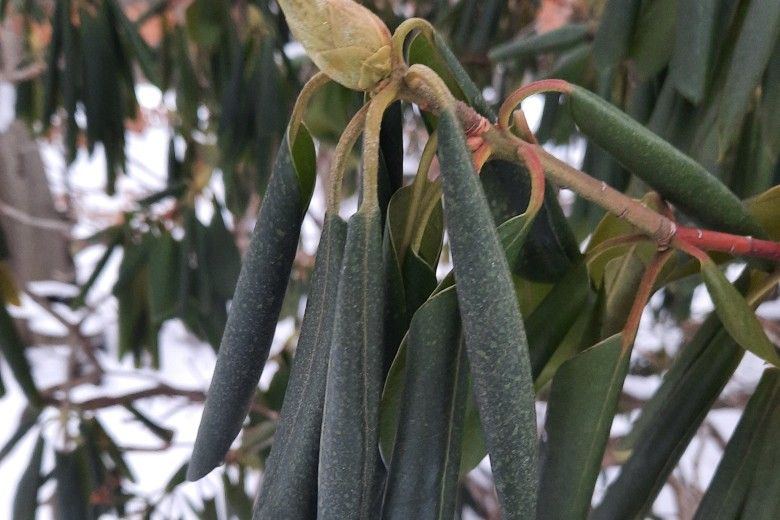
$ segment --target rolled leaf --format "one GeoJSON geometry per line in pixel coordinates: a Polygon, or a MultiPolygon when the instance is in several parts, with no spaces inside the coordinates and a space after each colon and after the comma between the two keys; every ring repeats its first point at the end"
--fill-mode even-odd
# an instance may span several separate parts
{"type": "Polygon", "coordinates": [[[533,386],[527,345],[524,329],[507,263],[484,195],[473,167],[462,130],[454,113],[445,110],[439,121],[439,157],[442,173],[446,223],[450,239],[459,304],[477,404],[479,409],[504,519],[533,517],[535,513],[536,475],[536,424],[533,386]]]}
{"type": "Polygon", "coordinates": [[[80,447],[71,452],[56,452],[54,473],[57,484],[56,492],[58,517],[63,520],[90,520],[94,517],[93,510],[89,502],[89,486],[90,478],[85,458],[84,448],[80,447]]]}
{"type": "Polygon", "coordinates": [[[587,24],[573,23],[544,33],[536,34],[514,41],[499,45],[490,50],[488,57],[494,61],[502,61],[515,60],[548,52],[555,52],[570,48],[586,39],[589,31],[587,24]]]}
{"type": "Polygon", "coordinates": [[[449,288],[431,298],[415,315],[410,327],[406,352],[406,366],[403,395],[387,481],[382,517],[388,519],[449,519],[454,516],[467,392],[467,367],[465,349],[461,348],[460,325],[455,288],[449,288]]]}
{"type": "Polygon", "coordinates": [[[635,24],[642,4],[641,0],[608,0],[604,6],[600,23],[595,37],[593,54],[597,65],[600,69],[607,69],[615,67],[627,55],[635,24]]]}
{"type": "Polygon", "coordinates": [[[684,15],[677,16],[674,41],[674,49],[669,70],[670,77],[677,91],[694,103],[699,103],[703,98],[706,90],[710,59],[713,53],[712,43],[715,36],[715,23],[719,9],[718,0],[678,0],[677,10],[684,15]]]}
{"type": "Polygon", "coordinates": [[[675,19],[678,13],[677,0],[655,0],[651,2],[642,2],[642,8],[633,31],[631,44],[628,56],[633,67],[633,71],[640,80],[649,80],[656,76],[669,62],[673,52],[675,31],[675,19]]]}
{"type": "Polygon", "coordinates": [[[332,337],[320,442],[319,470],[318,519],[354,519],[375,518],[378,513],[380,498],[381,461],[379,456],[378,441],[379,406],[382,389],[383,350],[382,346],[383,328],[384,281],[382,271],[381,217],[377,208],[370,209],[363,207],[349,221],[344,255],[337,293],[334,327],[332,337]]]}
{"type": "Polygon", "coordinates": [[[706,169],[618,109],[587,90],[574,86],[568,97],[568,102],[573,118],[585,135],[611,154],[625,167],[650,185],[664,197],[692,217],[713,228],[743,235],[762,236],[766,235],[732,192],[706,169]]]}
{"type": "Polygon", "coordinates": [[[447,65],[452,73],[454,79],[461,91],[463,92],[466,102],[482,115],[492,121],[497,120],[493,110],[483,97],[481,89],[475,85],[473,81],[463,67],[459,60],[449,47],[440,34],[434,32],[434,45],[438,53],[447,65]]]}
{"type": "Polygon", "coordinates": [[[775,48],[780,32],[780,2],[773,0],[752,0],[747,7],[737,40],[731,55],[717,115],[718,147],[720,155],[724,155],[740,132],[742,121],[750,106],[752,98],[775,48]]]}
{"type": "Polygon", "coordinates": [[[285,139],[279,151],[273,175],[267,189],[249,249],[243,262],[203,413],[187,475],[189,480],[198,480],[219,464],[240,430],[269,352],[298,242],[301,224],[309,202],[314,181],[313,144],[304,127],[300,127],[293,147],[285,139]]]}
{"type": "Polygon", "coordinates": [[[346,224],[338,215],[326,214],[324,224],[311,281],[311,286],[292,369],[270,455],[266,463],[263,482],[253,515],[255,519],[267,518],[306,519],[315,517],[317,510],[317,483],[320,437],[326,380],[335,312],[337,307],[336,296],[346,237],[346,224]]]}

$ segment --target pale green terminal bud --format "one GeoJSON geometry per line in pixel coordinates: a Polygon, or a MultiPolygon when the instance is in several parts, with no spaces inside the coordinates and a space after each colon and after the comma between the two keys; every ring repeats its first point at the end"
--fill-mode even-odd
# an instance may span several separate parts
{"type": "Polygon", "coordinates": [[[277,0],[285,15],[292,34],[302,45],[317,67],[335,81],[353,90],[368,91],[390,75],[392,69],[391,50],[391,34],[380,18],[363,6],[351,0],[277,0]]]}

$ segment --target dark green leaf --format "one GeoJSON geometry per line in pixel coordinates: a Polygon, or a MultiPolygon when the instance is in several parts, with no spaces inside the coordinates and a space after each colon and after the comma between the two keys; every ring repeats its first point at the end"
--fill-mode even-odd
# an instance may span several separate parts
{"type": "Polygon", "coordinates": [[[450,238],[459,303],[477,403],[480,412],[504,518],[527,518],[535,515],[536,471],[536,426],[533,385],[524,329],[507,263],[483,192],[473,167],[462,130],[454,113],[445,110],[439,121],[439,158],[441,166],[445,207],[445,217],[450,238]]]}
{"type": "Polygon", "coordinates": [[[190,503],[190,507],[200,520],[220,520],[216,503],[216,499],[213,497],[208,499],[203,499],[202,510],[198,509],[197,507],[190,503]]]}
{"type": "Polygon", "coordinates": [[[466,96],[461,87],[458,80],[455,76],[444,58],[435,46],[424,35],[420,34],[410,41],[408,52],[408,58],[409,64],[422,64],[432,69],[440,76],[450,90],[457,99],[466,101],[466,96]]]}
{"type": "Polygon", "coordinates": [[[747,9],[730,61],[717,117],[718,139],[718,148],[721,154],[725,153],[738,135],[742,120],[748,110],[756,88],[759,84],[780,35],[780,2],[773,0],[751,0],[747,9]]]}
{"type": "MultiPolygon", "coordinates": [[[[380,135],[380,159],[379,186],[378,193],[380,209],[384,224],[384,219],[387,214],[387,207],[392,197],[403,185],[404,166],[403,129],[403,109],[399,100],[388,107],[382,120],[380,135]]],[[[332,108],[327,106],[328,117],[332,118],[332,108]]]]}
{"type": "Polygon", "coordinates": [[[125,46],[133,52],[137,61],[147,80],[156,86],[161,87],[162,83],[155,56],[153,51],[145,42],[135,24],[128,19],[123,10],[116,0],[107,0],[106,3],[111,17],[111,21],[116,25],[116,29],[121,32],[126,43],[125,46]]]}
{"type": "Polygon", "coordinates": [[[253,518],[312,518],[316,516],[319,448],[326,380],[335,312],[337,307],[336,294],[346,238],[346,223],[337,215],[327,214],[312,276],[311,286],[292,369],[271,453],[266,464],[263,482],[253,518]]]}
{"type": "Polygon", "coordinates": [[[141,412],[133,404],[123,404],[124,408],[128,411],[142,424],[153,434],[167,444],[171,442],[175,434],[173,430],[161,426],[151,419],[145,414],[141,412]]]}
{"type": "Polygon", "coordinates": [[[450,519],[454,514],[465,412],[468,372],[465,350],[461,345],[459,317],[455,289],[449,288],[431,298],[413,317],[407,341],[405,381],[384,499],[383,518],[450,519]]]}
{"type": "Polygon", "coordinates": [[[629,55],[636,73],[640,80],[649,80],[668,65],[672,55],[675,38],[675,22],[678,6],[678,0],[654,0],[650,2],[642,2],[643,6],[633,31],[629,55]]]}
{"type": "Polygon", "coordinates": [[[323,415],[319,475],[318,519],[359,519],[376,517],[380,503],[381,463],[378,446],[379,403],[381,398],[383,358],[382,336],[383,330],[384,279],[382,273],[382,255],[381,220],[378,209],[362,207],[349,221],[343,262],[338,287],[335,320],[332,339],[323,415]]]}
{"type": "Polygon", "coordinates": [[[424,179],[419,179],[414,183],[423,183],[402,188],[396,192],[389,204],[383,247],[387,303],[385,307],[385,373],[389,369],[414,312],[428,297],[436,286],[435,263],[428,264],[415,253],[412,247],[415,235],[424,230],[432,231],[423,237],[431,252],[431,259],[438,259],[443,229],[440,210],[429,216],[424,214],[424,208],[429,198],[437,193],[436,185],[424,179]]]}
{"type": "Polygon", "coordinates": [[[140,271],[134,273],[132,280],[123,284],[118,291],[115,285],[114,291],[118,301],[119,335],[119,345],[118,354],[120,358],[127,354],[132,354],[136,366],[141,366],[144,352],[151,354],[151,364],[159,367],[159,354],[157,348],[157,334],[159,327],[151,321],[149,305],[149,296],[148,267],[144,266],[140,271]]]}
{"type": "Polygon", "coordinates": [[[234,236],[227,228],[223,218],[221,206],[214,200],[214,214],[208,227],[205,231],[205,242],[206,252],[205,259],[201,260],[206,264],[200,268],[207,269],[215,294],[227,301],[233,296],[241,266],[241,257],[236,245],[234,236]]]}
{"type": "Polygon", "coordinates": [[[107,192],[113,193],[117,174],[125,168],[124,146],[125,118],[134,116],[137,108],[132,71],[112,22],[108,7],[102,2],[97,8],[88,9],[84,6],[80,6],[78,30],[82,46],[82,64],[84,75],[83,105],[87,119],[87,139],[90,152],[94,150],[95,144],[99,142],[103,144],[107,165],[107,192]]]}
{"type": "Polygon", "coordinates": [[[89,278],[81,287],[78,295],[72,304],[72,308],[79,308],[85,304],[87,295],[105,268],[114,251],[119,244],[121,237],[121,233],[117,229],[114,235],[106,245],[106,249],[98,261],[89,278]]]}
{"type": "MultiPolygon", "coordinates": [[[[742,359],[744,351],[729,337],[714,312],[700,328],[689,344],[683,347],[656,394],[645,406],[624,445],[630,455],[617,478],[608,489],[604,498],[593,514],[593,520],[637,517],[650,508],[660,490],[712,405],[742,359]]],[[[747,276],[743,276],[737,284],[741,291],[747,288],[747,276]]]]}
{"type": "Polygon", "coordinates": [[[48,48],[44,95],[44,106],[42,116],[44,127],[48,128],[51,123],[51,119],[57,107],[58,101],[58,91],[60,86],[61,74],[59,66],[63,45],[63,32],[65,25],[69,23],[66,11],[69,6],[69,2],[62,1],[56,3],[51,23],[52,30],[51,41],[48,48]]]}
{"type": "MultiPolygon", "coordinates": [[[[388,465],[393,451],[405,385],[407,337],[401,343],[396,357],[388,373],[383,391],[380,414],[380,448],[384,459],[388,465]]],[[[461,447],[460,474],[464,475],[476,467],[484,458],[486,454],[479,416],[471,389],[470,381],[468,381],[466,393],[467,397],[461,447]]],[[[446,319],[446,314],[439,313],[447,307],[443,305],[426,306],[427,302],[418,309],[417,314],[431,315],[429,319],[433,321],[440,322],[446,319]]],[[[447,283],[445,288],[441,288],[432,298],[446,292],[449,299],[457,296],[445,290],[453,284],[447,283]]],[[[465,347],[461,341],[460,348],[465,347]]]]}
{"type": "MultiPolygon", "coordinates": [[[[592,79],[592,45],[587,43],[582,43],[562,53],[554,63],[550,72],[544,76],[547,78],[562,79],[571,83],[579,85],[585,85],[590,83],[592,79]]],[[[562,135],[558,136],[560,141],[563,139],[564,129],[573,130],[573,126],[570,121],[559,121],[561,127],[557,129],[562,135]]]]}
{"type": "Polygon", "coordinates": [[[116,281],[113,288],[113,292],[116,296],[124,290],[133,286],[139,273],[148,265],[148,260],[150,252],[154,243],[154,236],[150,233],[146,233],[137,240],[132,234],[129,227],[125,227],[124,234],[123,255],[116,281]]]}
{"type": "Polygon", "coordinates": [[[247,496],[244,485],[244,469],[240,467],[238,480],[234,483],[226,471],[222,475],[222,480],[228,511],[229,518],[235,518],[238,520],[246,520],[250,518],[252,514],[252,499],[247,496]]]}
{"type": "Polygon", "coordinates": [[[752,484],[747,494],[741,517],[759,520],[772,520],[780,517],[780,475],[777,470],[780,459],[780,449],[776,442],[776,434],[780,426],[780,379],[776,368],[765,370],[765,379],[771,380],[765,384],[772,384],[775,390],[770,400],[771,414],[765,425],[763,444],[752,484]]]}
{"type": "Polygon", "coordinates": [[[583,263],[579,263],[572,268],[569,273],[556,284],[528,317],[526,321],[526,331],[528,340],[533,376],[537,379],[559,345],[572,327],[579,316],[591,292],[586,269],[583,263]]]}
{"type": "Polygon", "coordinates": [[[780,154],[780,127],[777,123],[780,118],[780,39],[779,37],[767,68],[762,89],[762,96],[761,103],[757,111],[761,122],[762,135],[767,154],[776,160],[780,154]]]}
{"type": "Polygon", "coordinates": [[[593,140],[613,156],[625,167],[646,182],[683,211],[707,225],[733,233],[760,236],[766,235],[746,211],[737,197],[706,169],[618,109],[587,90],[575,86],[568,99],[573,118],[586,136],[593,140]]]}
{"type": "Polygon", "coordinates": [[[95,436],[96,441],[102,451],[109,457],[120,474],[131,481],[136,482],[136,478],[129,466],[125,460],[125,453],[103,427],[99,420],[96,417],[89,420],[82,421],[82,425],[90,425],[91,434],[95,436]]]}
{"type": "Polygon", "coordinates": [[[725,328],[734,340],[742,347],[776,366],[780,366],[780,358],[774,346],[769,340],[755,314],[734,286],[727,280],[725,276],[713,261],[709,260],[701,263],[701,273],[709,293],[714,303],[716,312],[720,318],[725,328]]]}
{"type": "Polygon", "coordinates": [[[678,0],[677,7],[682,16],[677,16],[674,40],[674,49],[669,70],[670,77],[678,92],[694,103],[699,103],[703,98],[706,91],[710,60],[714,50],[712,43],[715,36],[715,23],[718,12],[718,0],[678,0]]]}
{"type": "Polygon", "coordinates": [[[494,61],[501,61],[516,60],[548,52],[558,52],[569,48],[585,40],[589,32],[587,24],[581,23],[572,23],[551,31],[533,35],[499,45],[490,50],[488,57],[494,61]]]}
{"type": "Polygon", "coordinates": [[[149,273],[148,277],[149,285],[149,306],[152,321],[159,324],[175,316],[180,296],[180,270],[182,250],[179,244],[168,231],[164,231],[161,235],[155,239],[149,253],[149,273]]]}
{"type": "Polygon", "coordinates": [[[621,349],[622,335],[617,334],[588,349],[562,364],[553,379],[545,426],[546,442],[543,447],[539,494],[538,519],[586,518],[590,507],[592,495],[601,466],[613,419],[629,365],[630,351],[621,349]]]}
{"type": "Polygon", "coordinates": [[[744,518],[776,518],[779,511],[776,464],[779,450],[776,441],[777,429],[780,425],[780,370],[768,369],[764,373],[758,386],[748,402],[737,427],[725,450],[715,475],[707,490],[696,513],[695,520],[716,519],[722,520],[744,518]],[[769,469],[768,473],[762,474],[764,469],[769,469]]]}
{"type": "Polygon", "coordinates": [[[29,431],[36,423],[41,412],[40,409],[35,408],[29,407],[24,408],[19,418],[17,428],[5,444],[0,451],[0,462],[11,452],[16,445],[29,431]]]}
{"type": "Polygon", "coordinates": [[[595,36],[593,53],[596,63],[600,69],[609,69],[618,65],[622,59],[626,57],[642,2],[641,0],[608,0],[603,8],[601,21],[595,36]]]}
{"type": "Polygon", "coordinates": [[[44,437],[39,436],[34,448],[30,459],[26,468],[18,482],[13,504],[13,518],[16,520],[35,520],[38,507],[38,491],[43,481],[41,473],[41,465],[45,443],[44,437]]]}
{"type": "Polygon", "coordinates": [[[34,407],[39,407],[42,403],[42,398],[36,386],[32,373],[31,367],[25,353],[25,346],[17,330],[13,319],[8,312],[5,304],[0,304],[0,349],[14,376],[30,404],[34,407]]]}
{"type": "Polygon", "coordinates": [[[229,16],[227,6],[223,4],[210,2],[209,0],[196,0],[190,4],[186,11],[186,27],[190,38],[200,45],[208,49],[212,49],[219,44],[229,16]]]}
{"type": "Polygon", "coordinates": [[[71,452],[56,451],[55,456],[55,473],[57,484],[57,502],[58,518],[65,520],[90,520],[95,517],[89,503],[89,476],[85,461],[85,455],[81,447],[71,452]]]}
{"type": "MultiPolygon", "coordinates": [[[[515,248],[507,249],[509,242],[503,244],[507,253],[508,262],[513,272],[527,279],[539,282],[555,282],[565,275],[580,256],[578,245],[557,200],[556,189],[554,185],[548,182],[545,188],[545,199],[544,204],[534,220],[524,243],[515,242],[515,248]]],[[[517,232],[521,222],[517,219],[510,225],[508,220],[519,215],[525,211],[530,193],[530,180],[527,172],[519,165],[499,160],[491,160],[484,165],[480,173],[480,179],[496,224],[502,241],[520,238],[516,235],[510,236],[513,232],[517,232]],[[502,229],[504,222],[508,226],[502,229]]]]}
{"type": "Polygon", "coordinates": [[[305,128],[301,127],[292,150],[285,139],[278,154],[276,166],[264,199],[249,249],[244,260],[226,327],[188,472],[189,480],[197,480],[218,465],[240,429],[267,358],[297,246],[301,225],[313,187],[314,175],[314,155],[313,144],[305,128]]]}
{"type": "Polygon", "coordinates": [[[164,492],[167,494],[172,492],[176,487],[185,482],[185,478],[188,470],[189,461],[185,461],[171,477],[164,488],[164,492]]]}
{"type": "Polygon", "coordinates": [[[446,43],[442,36],[434,32],[434,46],[439,55],[445,62],[453,76],[455,82],[464,96],[464,100],[479,113],[490,120],[495,121],[496,117],[492,109],[483,98],[481,90],[475,85],[455,55],[446,43]]]}

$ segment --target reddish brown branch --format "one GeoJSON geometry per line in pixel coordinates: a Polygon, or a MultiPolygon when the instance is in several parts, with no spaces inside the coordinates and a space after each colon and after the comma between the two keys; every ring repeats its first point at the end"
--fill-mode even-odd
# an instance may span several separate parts
{"type": "Polygon", "coordinates": [[[656,254],[646,269],[639,284],[633,304],[623,330],[622,349],[624,352],[632,348],[635,341],[641,318],[644,309],[652,294],[655,283],[665,263],[669,257],[672,251],[666,250],[656,254]]]}
{"type": "Polygon", "coordinates": [[[713,231],[678,226],[676,235],[677,239],[702,250],[723,252],[736,256],[749,256],[760,257],[780,261],[780,243],[748,237],[713,231]]]}
{"type": "MultiPolygon", "coordinates": [[[[205,393],[200,390],[191,390],[175,388],[162,383],[157,386],[134,392],[118,396],[104,396],[86,400],[79,403],[71,403],[71,406],[80,410],[94,410],[121,405],[130,404],[137,400],[160,396],[173,397],[184,397],[193,402],[201,402],[205,400],[205,393]]],[[[48,404],[56,405],[60,404],[60,400],[50,396],[47,400],[48,404]]]]}
{"type": "MultiPolygon", "coordinates": [[[[680,227],[669,217],[634,200],[623,193],[556,158],[542,148],[522,140],[508,131],[510,120],[517,104],[530,95],[543,92],[570,93],[573,86],[563,80],[544,80],[519,88],[507,98],[500,109],[497,125],[485,128],[480,115],[465,103],[455,102],[456,114],[467,134],[478,134],[492,153],[492,157],[512,161],[518,160],[518,146],[532,147],[540,159],[546,174],[559,185],[570,188],[581,196],[630,223],[657,243],[660,249],[667,249],[673,241],[676,246],[684,250],[686,245],[697,249],[720,251],[737,255],[761,257],[780,262],[780,243],[723,233],[680,227]]],[[[441,81],[430,79],[438,77],[431,70],[418,64],[413,75],[411,67],[405,79],[407,88],[401,92],[403,98],[435,113],[440,112],[451,96],[441,81]]],[[[524,128],[519,128],[520,134],[525,133],[524,128]]],[[[481,144],[475,140],[473,145],[481,144]]],[[[481,154],[477,159],[483,159],[481,154]]]]}

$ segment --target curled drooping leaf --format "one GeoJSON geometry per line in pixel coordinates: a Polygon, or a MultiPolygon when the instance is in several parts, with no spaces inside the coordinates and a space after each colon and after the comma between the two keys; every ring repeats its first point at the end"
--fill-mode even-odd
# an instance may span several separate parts
{"type": "Polygon", "coordinates": [[[361,209],[352,216],[348,224],[346,241],[338,286],[324,404],[319,460],[318,518],[323,520],[376,518],[380,499],[379,486],[382,473],[378,446],[379,406],[382,392],[383,348],[384,283],[382,267],[381,218],[377,207],[361,209]]]}
{"type": "Polygon", "coordinates": [[[477,405],[494,474],[499,501],[504,519],[534,518],[537,480],[536,447],[537,443],[533,385],[527,341],[506,258],[484,194],[473,166],[461,127],[454,112],[444,111],[439,120],[439,158],[441,166],[445,214],[450,240],[459,305],[477,405]]]}
{"type": "Polygon", "coordinates": [[[254,518],[278,518],[301,519],[316,517],[319,448],[326,379],[336,305],[336,292],[343,256],[347,225],[339,216],[327,213],[311,280],[311,290],[302,324],[295,357],[270,456],[267,462],[262,487],[255,507],[254,518]]]}
{"type": "Polygon", "coordinates": [[[308,134],[302,126],[292,144],[285,138],[277,157],[275,169],[268,187],[248,251],[244,259],[226,325],[187,475],[190,480],[197,480],[219,465],[228,449],[240,430],[269,352],[298,243],[301,225],[310,199],[314,181],[314,147],[308,134]]]}
{"type": "Polygon", "coordinates": [[[366,8],[352,0],[278,0],[285,15],[290,29],[317,67],[335,81],[354,90],[368,91],[391,73],[391,38],[389,30],[379,18],[366,8]]]}

